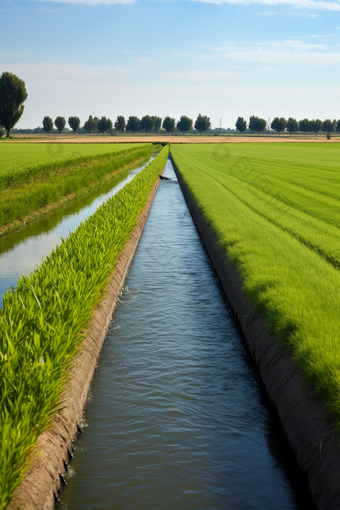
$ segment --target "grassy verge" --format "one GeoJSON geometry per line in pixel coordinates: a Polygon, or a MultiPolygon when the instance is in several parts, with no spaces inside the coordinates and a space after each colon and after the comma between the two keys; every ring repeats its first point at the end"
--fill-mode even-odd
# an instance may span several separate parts
{"type": "Polygon", "coordinates": [[[59,201],[64,197],[72,193],[75,193],[94,184],[101,186],[108,176],[134,162],[150,156],[156,149],[154,145],[149,144],[142,147],[110,154],[106,159],[99,158],[81,164],[65,163],[60,169],[44,173],[23,183],[13,186],[2,191],[0,199],[0,227],[17,220],[21,220],[29,214],[41,208],[59,201]]]}
{"type": "Polygon", "coordinates": [[[51,416],[61,408],[60,396],[67,377],[67,369],[81,342],[83,329],[93,313],[94,308],[102,298],[102,294],[114,269],[118,255],[130,238],[136,226],[137,218],[142,211],[159,173],[165,164],[169,148],[165,147],[151,163],[118,193],[107,201],[66,240],[61,243],[31,276],[19,279],[16,291],[5,293],[3,309],[0,313],[0,435],[2,442],[0,453],[0,508],[4,509],[12,499],[15,487],[19,484],[28,465],[29,455],[35,447],[38,437],[51,424],[51,416]]]}
{"type": "Polygon", "coordinates": [[[236,266],[242,278],[244,289],[260,313],[266,315],[269,331],[292,353],[295,364],[336,419],[340,426],[340,322],[339,303],[340,281],[340,232],[337,225],[339,204],[334,186],[340,179],[340,173],[334,162],[339,149],[333,146],[316,148],[286,146],[278,149],[272,146],[252,147],[253,152],[242,153],[240,147],[228,148],[228,157],[221,157],[213,148],[186,146],[171,146],[172,155],[185,181],[218,237],[223,248],[230,261],[236,266]],[[303,161],[307,155],[308,165],[303,161]]]}

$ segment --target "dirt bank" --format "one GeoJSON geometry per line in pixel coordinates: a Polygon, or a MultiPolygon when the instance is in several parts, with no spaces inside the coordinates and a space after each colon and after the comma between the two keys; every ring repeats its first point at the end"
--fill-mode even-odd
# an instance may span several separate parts
{"type": "Polygon", "coordinates": [[[322,404],[314,399],[310,388],[306,387],[300,375],[294,367],[291,355],[284,352],[277,344],[275,338],[267,335],[265,319],[257,314],[242,289],[242,283],[237,271],[229,262],[223,249],[219,246],[217,237],[197,205],[173,162],[184,196],[228,301],[244,337],[249,354],[253,361],[269,398],[275,408],[285,434],[291,446],[302,473],[307,480],[311,496],[319,510],[338,510],[340,506],[340,455],[337,438],[334,432],[334,421],[326,414],[322,404]]]}
{"type": "Polygon", "coordinates": [[[119,296],[149,213],[159,182],[157,182],[149,196],[148,202],[138,219],[137,226],[128,244],[120,254],[108,287],[104,294],[104,298],[96,310],[94,316],[85,331],[86,335],[79,353],[76,357],[70,370],[70,381],[67,385],[62,398],[65,407],[60,414],[56,415],[50,428],[41,435],[38,442],[37,451],[33,456],[30,469],[26,474],[23,481],[16,491],[16,497],[9,506],[7,510],[52,510],[58,498],[58,492],[62,486],[67,464],[71,457],[72,447],[82,425],[83,413],[91,383],[101,349],[107,334],[113,313],[119,296]]]}

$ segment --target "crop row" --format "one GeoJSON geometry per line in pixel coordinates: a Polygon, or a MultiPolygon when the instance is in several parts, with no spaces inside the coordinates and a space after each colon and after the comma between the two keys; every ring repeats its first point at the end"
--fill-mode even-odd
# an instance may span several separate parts
{"type": "Polygon", "coordinates": [[[62,169],[66,166],[77,166],[95,160],[109,158],[115,153],[136,148],[141,146],[141,144],[106,144],[78,144],[80,145],[58,143],[52,144],[16,144],[6,143],[0,145],[0,189],[4,189],[16,183],[26,181],[39,175],[44,174],[48,174],[62,169]]]}
{"type": "Polygon", "coordinates": [[[82,332],[102,294],[115,265],[119,253],[127,243],[136,225],[136,220],[146,204],[148,196],[169,153],[166,146],[153,161],[117,194],[107,201],[66,240],[61,243],[29,277],[24,276],[18,282],[17,289],[5,293],[3,309],[0,313],[0,434],[2,446],[0,452],[0,509],[6,508],[12,497],[14,489],[20,482],[27,467],[27,460],[37,442],[38,437],[50,424],[51,415],[61,408],[60,396],[67,377],[66,371],[82,340],[82,332]]]}
{"type": "Polygon", "coordinates": [[[140,160],[144,161],[157,149],[154,145],[148,144],[128,150],[113,153],[103,160],[88,161],[79,166],[66,162],[59,171],[55,170],[42,174],[28,182],[8,188],[1,193],[0,202],[0,227],[18,219],[22,219],[33,211],[50,204],[57,203],[64,197],[73,193],[83,193],[86,188],[95,186],[96,188],[107,182],[108,177],[116,175],[118,171],[135,162],[140,160]]]}
{"type": "Polygon", "coordinates": [[[301,372],[337,419],[340,432],[340,334],[339,294],[340,288],[340,233],[336,219],[339,209],[339,200],[328,198],[332,193],[332,180],[329,181],[329,194],[324,187],[321,193],[306,191],[315,185],[315,179],[322,181],[322,172],[333,173],[333,182],[339,182],[339,173],[332,163],[336,149],[311,149],[309,174],[306,170],[300,188],[295,184],[299,175],[299,163],[294,163],[301,155],[296,147],[286,146],[278,163],[275,147],[252,147],[254,154],[240,159],[242,149],[236,148],[237,158],[230,151],[227,158],[219,157],[206,147],[171,146],[171,151],[175,161],[197,202],[215,231],[229,259],[238,269],[243,281],[244,289],[258,310],[266,316],[269,329],[293,354],[294,360],[301,372]],[[261,172],[262,165],[259,161],[266,160],[265,171],[261,172]],[[317,160],[322,160],[320,167],[317,160]]]}

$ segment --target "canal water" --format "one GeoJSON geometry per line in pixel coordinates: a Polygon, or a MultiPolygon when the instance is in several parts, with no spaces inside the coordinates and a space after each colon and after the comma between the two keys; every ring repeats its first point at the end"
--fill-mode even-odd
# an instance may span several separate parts
{"type": "Polygon", "coordinates": [[[134,258],[104,346],[94,379],[85,415],[84,430],[75,446],[75,456],[69,467],[68,482],[61,496],[59,510],[116,509],[123,510],[214,509],[243,510],[306,509],[306,496],[301,493],[285,458],[285,452],[246,357],[241,340],[188,210],[169,160],[164,174],[173,180],[161,182],[134,258]]]}
{"type": "Polygon", "coordinates": [[[103,202],[114,195],[138,174],[154,157],[153,155],[144,165],[122,173],[97,190],[77,200],[66,207],[56,211],[40,221],[32,224],[17,232],[7,237],[0,239],[0,307],[3,307],[3,294],[11,287],[16,288],[18,278],[33,271],[41,262],[60,242],[62,238],[66,239],[86,218],[93,214],[103,202]]]}

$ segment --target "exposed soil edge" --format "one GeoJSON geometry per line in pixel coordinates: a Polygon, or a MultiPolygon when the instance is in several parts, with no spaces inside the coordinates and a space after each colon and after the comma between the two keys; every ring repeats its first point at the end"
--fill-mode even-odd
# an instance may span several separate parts
{"type": "Polygon", "coordinates": [[[321,402],[318,403],[304,383],[300,374],[293,365],[291,354],[283,352],[274,337],[267,334],[265,318],[257,313],[242,289],[241,279],[235,267],[229,262],[224,250],[220,246],[216,235],[190,192],[173,160],[174,168],[187,204],[235,318],[244,337],[247,349],[268,395],[276,410],[284,432],[296,458],[298,465],[307,481],[312,499],[319,510],[338,510],[340,506],[340,460],[338,438],[334,432],[334,421],[327,415],[321,402]]]}
{"type": "Polygon", "coordinates": [[[81,428],[84,408],[86,404],[91,383],[97,364],[98,357],[107,334],[114,310],[116,305],[150,210],[159,184],[159,179],[149,195],[147,204],[137,220],[137,226],[130,240],[119,256],[104,298],[97,308],[93,317],[89,322],[86,329],[86,335],[79,353],[74,360],[70,375],[70,379],[63,394],[64,409],[54,417],[51,427],[40,436],[37,447],[37,452],[33,456],[30,469],[26,473],[24,479],[15,492],[15,499],[8,505],[8,510],[52,510],[58,498],[58,493],[64,482],[66,466],[70,459],[73,444],[81,428]]]}

